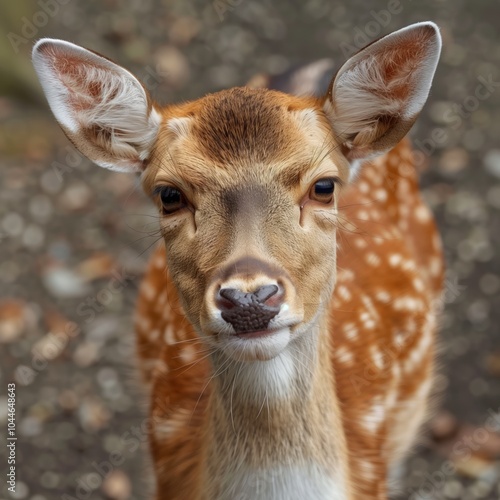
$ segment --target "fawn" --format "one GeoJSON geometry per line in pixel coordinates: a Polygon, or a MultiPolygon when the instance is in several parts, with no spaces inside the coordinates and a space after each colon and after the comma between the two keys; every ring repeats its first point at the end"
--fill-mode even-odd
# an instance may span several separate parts
{"type": "Polygon", "coordinates": [[[158,500],[330,499],[386,499],[390,474],[406,455],[427,415],[434,368],[434,339],[443,278],[442,248],[433,217],[421,199],[409,141],[404,139],[427,99],[442,43],[435,24],[423,21],[387,35],[358,52],[340,68],[323,97],[289,95],[272,89],[243,87],[218,92],[187,103],[159,107],[131,73],[99,55],[65,41],[42,39],[33,48],[33,61],[52,111],[68,137],[85,156],[104,168],[140,173],[145,191],[158,207],[164,244],[154,252],[140,289],[136,319],[137,347],[141,370],[150,392],[151,444],[158,500]]]}

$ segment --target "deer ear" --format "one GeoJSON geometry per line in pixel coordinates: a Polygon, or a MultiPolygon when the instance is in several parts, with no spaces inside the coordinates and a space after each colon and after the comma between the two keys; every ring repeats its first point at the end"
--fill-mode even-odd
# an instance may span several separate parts
{"type": "Polygon", "coordinates": [[[52,111],[68,137],[81,152],[100,166],[114,170],[130,172],[143,170],[144,162],[148,157],[157,134],[161,119],[144,88],[131,73],[100,55],[65,41],[49,39],[42,39],[33,47],[33,63],[52,111]]]}
{"type": "Polygon", "coordinates": [[[346,157],[354,163],[386,152],[398,143],[412,126],[427,99],[441,50],[441,39],[438,28],[432,21],[414,24],[388,35],[369,45],[356,54],[341,67],[331,84],[324,102],[324,109],[331,124],[337,140],[341,144],[346,157]]]}

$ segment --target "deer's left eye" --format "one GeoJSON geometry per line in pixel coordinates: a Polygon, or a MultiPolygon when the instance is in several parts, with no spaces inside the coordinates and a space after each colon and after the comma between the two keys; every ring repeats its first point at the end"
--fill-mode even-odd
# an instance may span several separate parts
{"type": "Polygon", "coordinates": [[[185,207],[186,207],[186,201],[184,196],[182,192],[178,189],[172,186],[164,186],[158,189],[163,209],[164,214],[171,214],[185,207]]]}
{"type": "Polygon", "coordinates": [[[335,188],[335,180],[332,178],[325,178],[319,180],[312,186],[311,191],[309,196],[311,200],[312,200],[326,204],[330,203],[333,199],[334,192],[335,188]]]}

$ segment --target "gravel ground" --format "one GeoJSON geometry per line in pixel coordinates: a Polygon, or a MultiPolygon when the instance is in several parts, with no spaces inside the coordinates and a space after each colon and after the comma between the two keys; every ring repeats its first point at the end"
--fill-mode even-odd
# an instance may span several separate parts
{"type": "MultiPolygon", "coordinates": [[[[152,246],[158,238],[154,213],[134,178],[99,169],[75,152],[51,118],[27,62],[32,41],[41,36],[61,37],[103,53],[135,72],[160,102],[188,99],[229,86],[242,84],[257,72],[278,73],[299,63],[332,56],[339,66],[349,52],[379,35],[420,20],[435,20],[442,28],[444,51],[429,102],[412,133],[418,151],[424,193],[437,218],[445,244],[447,260],[446,308],[441,327],[441,368],[436,383],[438,413],[403,472],[399,499],[500,499],[500,438],[494,418],[500,410],[500,147],[496,142],[500,134],[500,42],[498,38],[499,1],[442,0],[413,2],[408,0],[334,2],[323,0],[217,0],[209,3],[198,0],[54,1],[52,10],[43,18],[42,4],[26,2],[19,13],[7,8],[1,31],[4,56],[2,84],[12,78],[14,83],[0,98],[0,424],[6,429],[7,382],[17,383],[17,499],[37,500],[73,499],[141,499],[146,493],[141,425],[144,420],[140,391],[134,381],[131,316],[139,279],[152,246]],[[124,439],[135,439],[135,452],[128,452],[109,475],[107,466],[124,439]]],[[[11,498],[2,480],[0,500],[11,498]]],[[[1,433],[0,448],[6,450],[5,432],[1,433]]]]}

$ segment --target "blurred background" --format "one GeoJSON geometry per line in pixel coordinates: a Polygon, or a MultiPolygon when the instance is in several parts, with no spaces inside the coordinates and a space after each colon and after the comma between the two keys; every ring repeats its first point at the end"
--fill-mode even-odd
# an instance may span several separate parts
{"type": "MultiPolygon", "coordinates": [[[[412,132],[425,197],[436,215],[445,244],[448,269],[440,339],[440,371],[436,381],[438,410],[406,468],[399,499],[500,499],[500,332],[500,44],[499,35],[500,1],[430,0],[339,1],[327,0],[89,0],[42,0],[3,3],[0,23],[0,428],[7,429],[7,383],[17,384],[17,491],[13,498],[34,500],[141,499],[147,492],[144,469],[146,455],[140,442],[146,440],[140,424],[146,419],[135,379],[131,317],[138,284],[151,247],[157,241],[155,214],[134,177],[106,171],[91,164],[71,147],[50,113],[30,62],[31,46],[42,36],[66,39],[99,52],[134,71],[157,100],[163,103],[194,98],[230,86],[241,85],[257,73],[277,74],[303,62],[331,56],[338,68],[349,55],[375,38],[413,22],[431,19],[440,25],[444,41],[443,53],[428,103],[412,132]],[[125,439],[138,445],[122,450],[125,439]],[[113,466],[110,461],[117,453],[121,460],[113,466]]],[[[2,479],[0,499],[12,498],[2,479]]],[[[0,449],[6,450],[5,432],[1,432],[0,449]]],[[[6,466],[2,451],[0,467],[3,479],[6,466]]]]}

